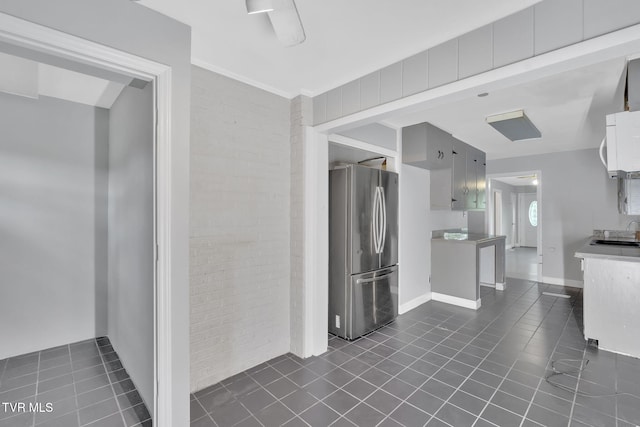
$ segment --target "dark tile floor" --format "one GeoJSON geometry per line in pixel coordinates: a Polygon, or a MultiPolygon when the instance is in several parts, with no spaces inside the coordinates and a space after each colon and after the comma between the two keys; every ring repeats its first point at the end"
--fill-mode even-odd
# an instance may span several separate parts
{"type": "Polygon", "coordinates": [[[120,427],[125,426],[148,427],[152,425],[149,413],[129,376],[107,338],[102,337],[6,359],[0,361],[0,427],[76,427],[80,426],[101,427],[120,427]]]}
{"type": "Polygon", "coordinates": [[[505,292],[482,287],[482,308],[477,312],[431,301],[401,316],[393,323],[352,343],[333,337],[329,339],[329,351],[321,356],[303,360],[291,354],[281,356],[191,395],[191,427],[230,426],[418,426],[575,426],[625,427],[640,424],[640,360],[613,354],[586,346],[582,336],[582,295],[579,289],[565,288],[510,278],[505,292]],[[551,377],[550,381],[561,384],[564,390],[551,385],[544,378],[551,373],[551,360],[568,359],[573,361],[556,362],[556,368],[576,373],[551,377]],[[570,295],[569,299],[542,295],[543,290],[570,295]],[[588,359],[587,367],[580,372],[575,368],[588,359]]]}

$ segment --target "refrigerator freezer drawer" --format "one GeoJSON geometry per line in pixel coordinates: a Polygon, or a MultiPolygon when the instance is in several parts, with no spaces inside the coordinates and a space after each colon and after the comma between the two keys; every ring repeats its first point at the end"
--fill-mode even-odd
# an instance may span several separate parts
{"type": "Polygon", "coordinates": [[[346,283],[345,310],[340,310],[341,307],[332,307],[329,311],[329,331],[341,337],[352,340],[383,326],[395,319],[398,314],[398,267],[394,266],[375,271],[351,276],[346,283]]]}

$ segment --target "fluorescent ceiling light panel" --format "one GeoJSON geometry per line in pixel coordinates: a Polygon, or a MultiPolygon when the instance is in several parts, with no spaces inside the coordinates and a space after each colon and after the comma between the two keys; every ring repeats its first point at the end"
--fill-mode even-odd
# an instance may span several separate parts
{"type": "Polygon", "coordinates": [[[248,14],[252,14],[269,12],[274,10],[273,1],[271,0],[246,0],[246,6],[248,14]]]}
{"type": "Polygon", "coordinates": [[[518,110],[516,111],[489,116],[486,118],[486,122],[499,132],[512,141],[540,138],[541,137],[541,133],[526,115],[523,110],[518,110]]]}

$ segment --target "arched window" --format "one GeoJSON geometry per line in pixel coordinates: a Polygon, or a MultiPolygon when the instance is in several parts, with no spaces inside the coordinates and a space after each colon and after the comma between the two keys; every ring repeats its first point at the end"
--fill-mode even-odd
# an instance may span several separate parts
{"type": "Polygon", "coordinates": [[[538,223],[538,222],[537,201],[532,201],[529,206],[528,215],[529,221],[531,225],[531,226],[536,227],[538,223]]]}

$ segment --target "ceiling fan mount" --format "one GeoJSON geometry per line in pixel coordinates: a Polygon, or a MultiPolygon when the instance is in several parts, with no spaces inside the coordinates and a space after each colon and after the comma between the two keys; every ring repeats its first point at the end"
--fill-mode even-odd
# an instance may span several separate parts
{"type": "Polygon", "coordinates": [[[294,46],[300,44],[305,41],[306,37],[294,0],[246,0],[247,14],[267,13],[278,40],[286,46],[294,46]]]}

